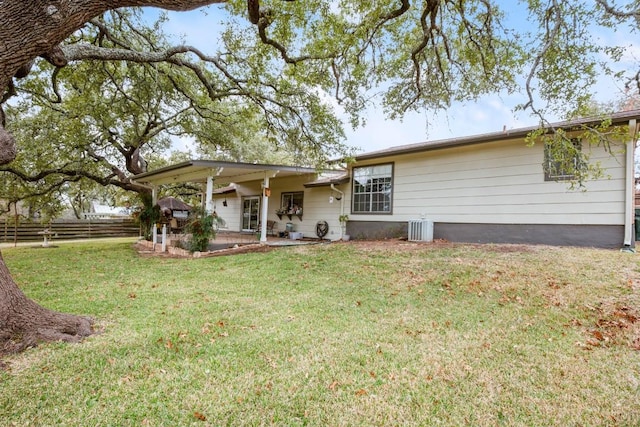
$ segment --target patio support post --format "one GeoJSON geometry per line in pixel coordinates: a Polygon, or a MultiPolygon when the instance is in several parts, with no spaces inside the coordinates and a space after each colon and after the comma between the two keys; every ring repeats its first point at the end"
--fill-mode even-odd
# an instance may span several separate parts
{"type": "Polygon", "coordinates": [[[207,178],[206,191],[206,196],[205,209],[206,213],[210,215],[211,214],[213,213],[213,191],[214,177],[212,176],[208,176],[207,178]]]}
{"type": "MultiPolygon", "coordinates": [[[[156,224],[152,224],[152,237],[153,247],[155,251],[155,246],[158,242],[158,239],[157,228],[156,224]]],[[[152,190],[152,206],[155,206],[157,203],[157,187],[153,185],[152,190]]]]}
{"type": "Polygon", "coordinates": [[[266,172],[263,184],[262,193],[262,209],[261,216],[260,239],[260,243],[267,243],[267,229],[268,207],[268,199],[267,195],[266,190],[269,186],[270,178],[266,172]]]}
{"type": "Polygon", "coordinates": [[[162,241],[161,250],[163,253],[166,252],[167,242],[167,225],[165,224],[163,224],[162,229],[162,241]]]}

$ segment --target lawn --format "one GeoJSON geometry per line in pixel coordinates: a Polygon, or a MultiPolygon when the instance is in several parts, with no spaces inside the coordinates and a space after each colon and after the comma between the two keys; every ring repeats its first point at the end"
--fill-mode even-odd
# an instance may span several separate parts
{"type": "Polygon", "coordinates": [[[497,426],[634,426],[640,424],[640,256],[607,250],[525,246],[418,244],[402,242],[333,244],[275,249],[269,252],[193,259],[139,257],[130,243],[93,243],[62,244],[53,249],[15,248],[2,250],[6,261],[24,292],[41,304],[62,311],[93,316],[102,332],[78,344],[48,344],[5,359],[10,369],[0,373],[0,424],[5,426],[199,426],[237,425],[386,426],[396,425],[497,426]]]}

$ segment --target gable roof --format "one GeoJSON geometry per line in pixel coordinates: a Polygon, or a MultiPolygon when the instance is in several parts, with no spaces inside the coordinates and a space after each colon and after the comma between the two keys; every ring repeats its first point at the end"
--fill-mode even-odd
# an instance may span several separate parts
{"type": "MultiPolygon", "coordinates": [[[[433,150],[492,142],[496,142],[516,138],[524,138],[531,132],[539,129],[539,126],[532,126],[516,129],[470,136],[408,144],[356,155],[354,160],[359,161],[379,158],[393,155],[408,154],[433,150]]],[[[577,129],[587,126],[594,126],[599,124],[606,119],[611,119],[613,125],[619,125],[628,124],[629,120],[640,119],[640,110],[632,110],[613,114],[606,116],[592,117],[553,123],[546,127],[550,130],[553,129],[566,129],[564,130],[577,129]]]]}

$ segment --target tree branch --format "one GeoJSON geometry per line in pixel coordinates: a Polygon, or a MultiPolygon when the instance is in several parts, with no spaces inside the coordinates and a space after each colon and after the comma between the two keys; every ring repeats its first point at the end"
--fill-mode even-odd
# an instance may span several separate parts
{"type": "Polygon", "coordinates": [[[290,57],[285,46],[275,40],[270,38],[267,33],[267,28],[272,24],[272,11],[269,9],[260,10],[259,18],[257,24],[260,39],[264,44],[269,45],[279,51],[281,57],[286,63],[294,65],[301,62],[314,59],[317,60],[324,60],[334,58],[336,54],[330,53],[323,55],[319,55],[313,56],[309,55],[305,55],[297,57],[290,57]]]}
{"type": "Polygon", "coordinates": [[[562,14],[559,6],[556,0],[552,0],[552,5],[547,11],[545,25],[547,26],[546,39],[544,44],[541,49],[536,55],[526,80],[525,87],[528,99],[527,103],[523,107],[523,109],[530,108],[532,112],[544,121],[544,114],[534,106],[533,81],[540,65],[541,65],[547,52],[551,50],[562,26],[562,14]]]}
{"type": "Polygon", "coordinates": [[[632,18],[640,22],[640,9],[636,8],[630,10],[625,12],[613,6],[606,0],[595,0],[605,11],[607,13],[617,18],[624,19],[632,18]]]}
{"type": "Polygon", "coordinates": [[[48,177],[57,175],[66,177],[64,182],[75,182],[82,178],[85,178],[104,186],[111,185],[130,191],[141,193],[148,191],[148,188],[134,183],[120,171],[114,167],[113,173],[107,176],[102,176],[91,173],[85,170],[52,169],[48,170],[43,170],[34,175],[30,175],[11,167],[3,167],[0,171],[10,173],[16,176],[20,179],[26,182],[37,182],[48,177]],[[125,180],[116,179],[116,177],[121,178],[125,180]]]}

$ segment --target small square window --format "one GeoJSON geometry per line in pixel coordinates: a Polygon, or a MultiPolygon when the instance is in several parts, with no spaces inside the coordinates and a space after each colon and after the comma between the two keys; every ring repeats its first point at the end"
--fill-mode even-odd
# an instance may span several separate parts
{"type": "Polygon", "coordinates": [[[544,158],[545,156],[544,167],[545,181],[564,181],[574,179],[581,166],[580,156],[582,148],[581,140],[577,139],[571,139],[564,144],[557,142],[550,142],[545,144],[544,151],[544,158]]]}

